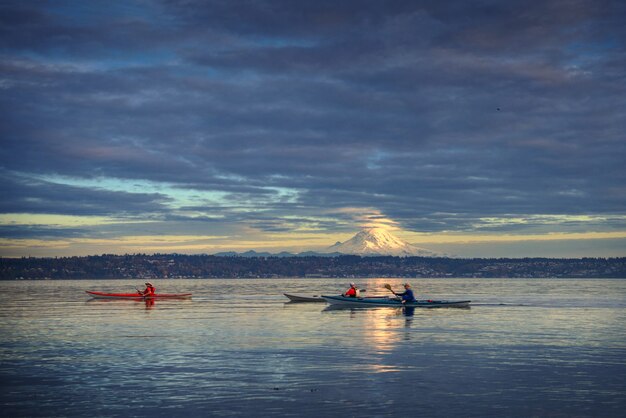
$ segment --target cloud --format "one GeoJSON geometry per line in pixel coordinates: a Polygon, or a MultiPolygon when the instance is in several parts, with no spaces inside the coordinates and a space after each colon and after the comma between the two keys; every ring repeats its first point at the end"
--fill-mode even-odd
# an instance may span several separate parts
{"type": "Polygon", "coordinates": [[[469,231],[486,228],[532,232],[535,223],[516,224],[514,219],[548,219],[540,228],[579,228],[557,221],[558,217],[593,215],[607,229],[623,228],[626,143],[626,86],[625,6],[619,1],[473,2],[356,1],[303,3],[280,0],[234,2],[185,0],[133,2],[111,5],[78,2],[46,3],[8,2],[0,6],[0,162],[3,193],[11,197],[0,204],[1,213],[41,213],[157,220],[163,231],[197,222],[247,227],[266,233],[313,230],[330,234],[352,230],[370,221],[344,213],[345,208],[357,208],[401,229],[426,232],[469,231]],[[484,224],[486,218],[509,220],[500,224],[484,224]]]}
{"type": "Polygon", "coordinates": [[[4,196],[8,196],[11,198],[2,200],[0,207],[0,213],[55,214],[85,216],[98,216],[131,217],[139,215],[146,217],[167,211],[166,204],[168,200],[165,196],[153,194],[117,192],[69,186],[41,180],[25,178],[4,173],[0,187],[4,196]]]}

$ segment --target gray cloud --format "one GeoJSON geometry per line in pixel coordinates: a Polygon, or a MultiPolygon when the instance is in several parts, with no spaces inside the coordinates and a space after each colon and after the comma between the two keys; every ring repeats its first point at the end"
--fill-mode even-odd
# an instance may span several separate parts
{"type": "Polygon", "coordinates": [[[11,239],[51,239],[93,236],[93,231],[88,229],[76,228],[64,228],[44,226],[24,225],[0,225],[0,237],[11,239]]]}
{"type": "Polygon", "coordinates": [[[165,196],[157,194],[121,192],[117,192],[64,185],[43,180],[21,178],[5,174],[0,177],[0,188],[2,195],[9,197],[0,201],[0,213],[16,213],[97,216],[129,217],[144,216],[155,216],[169,210],[165,206],[169,199],[165,196]]]}
{"type": "MultiPolygon", "coordinates": [[[[193,220],[192,211],[221,215],[225,221],[246,223],[264,231],[288,230],[283,217],[288,214],[305,224],[321,210],[346,207],[374,207],[406,228],[419,231],[471,230],[482,216],[509,217],[543,214],[622,214],[626,202],[624,161],[626,156],[625,6],[619,1],[473,2],[388,1],[304,2],[269,1],[175,1],[130,3],[113,7],[92,3],[5,2],[1,8],[0,43],[0,166],[25,178],[57,176],[87,179],[106,177],[167,183],[183,190],[223,192],[226,202],[219,206],[187,205],[174,212],[166,195],[101,190],[52,183],[28,183],[5,177],[2,188],[10,198],[0,206],[2,212],[140,216],[193,220]],[[277,189],[297,190],[289,202],[281,201],[277,189]],[[259,213],[241,214],[257,202],[259,213]]],[[[333,231],[344,226],[331,221],[317,225],[333,231]]]]}

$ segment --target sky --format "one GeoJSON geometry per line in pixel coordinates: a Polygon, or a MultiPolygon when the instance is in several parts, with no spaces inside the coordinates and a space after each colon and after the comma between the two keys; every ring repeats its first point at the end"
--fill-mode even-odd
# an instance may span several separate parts
{"type": "Polygon", "coordinates": [[[626,257],[626,2],[605,0],[480,1],[246,0],[2,1],[0,12],[0,257],[47,257],[113,253],[214,253],[222,251],[315,251],[347,239],[366,226],[383,226],[411,244],[463,257],[626,257]]]}

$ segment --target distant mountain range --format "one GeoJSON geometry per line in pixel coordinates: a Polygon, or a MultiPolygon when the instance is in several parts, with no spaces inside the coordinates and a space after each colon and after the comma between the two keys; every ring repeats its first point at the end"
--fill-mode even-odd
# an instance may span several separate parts
{"type": "Polygon", "coordinates": [[[335,257],[345,255],[347,254],[336,252],[330,253],[326,253],[310,251],[299,253],[281,252],[277,253],[263,252],[259,252],[252,250],[240,253],[232,251],[226,252],[221,252],[212,254],[216,256],[231,257],[276,257],[280,258],[295,257],[335,257]]]}
{"type": "Polygon", "coordinates": [[[626,257],[616,258],[551,259],[543,258],[503,259],[472,259],[435,257],[367,257],[357,256],[321,257],[317,256],[307,257],[290,256],[276,257],[263,257],[249,251],[248,256],[218,257],[214,255],[154,254],[135,254],[48,258],[0,258],[0,280],[77,279],[140,279],[262,278],[305,278],[334,277],[352,281],[356,278],[404,277],[409,278],[483,277],[488,278],[626,278],[626,257]]]}
{"type": "Polygon", "coordinates": [[[231,252],[223,252],[215,254],[216,256],[245,257],[305,257],[309,256],[334,257],[342,255],[377,256],[396,256],[405,257],[410,256],[433,257],[443,257],[448,255],[439,253],[423,248],[415,246],[395,236],[387,230],[382,228],[366,228],[357,233],[354,237],[344,242],[338,242],[321,252],[309,251],[295,254],[287,252],[282,252],[274,254],[267,252],[258,252],[251,250],[243,253],[231,252]]]}

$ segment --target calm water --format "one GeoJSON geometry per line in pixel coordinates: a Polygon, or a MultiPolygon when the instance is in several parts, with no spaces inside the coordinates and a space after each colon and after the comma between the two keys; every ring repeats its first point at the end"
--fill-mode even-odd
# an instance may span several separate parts
{"type": "MultiPolygon", "coordinates": [[[[417,310],[412,314],[391,308],[328,310],[324,304],[289,304],[281,292],[310,295],[339,293],[348,286],[342,279],[288,279],[205,280],[163,280],[154,282],[160,292],[190,291],[195,295],[191,301],[158,301],[152,306],[132,301],[99,301],[90,299],[83,290],[130,291],[143,280],[0,282],[0,404],[5,416],[301,416],[305,417],[448,416],[594,416],[623,416],[626,405],[626,280],[452,279],[412,280],[419,297],[474,300],[472,309],[417,310]]],[[[365,279],[356,281],[371,294],[385,294],[384,283],[389,282],[400,290],[400,279],[365,279]]]]}

